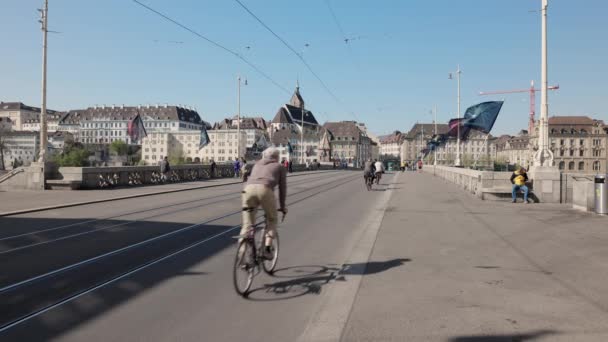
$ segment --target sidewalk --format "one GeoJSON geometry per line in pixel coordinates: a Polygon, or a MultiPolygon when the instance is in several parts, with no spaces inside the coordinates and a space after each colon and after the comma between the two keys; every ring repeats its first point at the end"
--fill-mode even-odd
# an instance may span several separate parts
{"type": "MultiPolygon", "coordinates": [[[[213,179],[193,182],[174,183],[158,185],[140,186],[128,188],[107,189],[93,190],[78,190],[74,191],[68,190],[24,191],[0,191],[0,216],[22,211],[33,210],[49,207],[78,205],[93,202],[109,201],[127,197],[140,197],[144,196],[212,187],[233,184],[242,184],[241,178],[217,178],[213,179]]],[[[307,171],[290,174],[287,177],[302,176],[318,172],[335,172],[333,171],[307,171]]]]}
{"type": "Polygon", "coordinates": [[[463,342],[492,341],[608,341],[608,218],[581,213],[559,205],[533,204],[529,205],[482,201],[429,174],[406,173],[401,175],[392,195],[342,337],[342,341],[440,341],[463,342]]]}

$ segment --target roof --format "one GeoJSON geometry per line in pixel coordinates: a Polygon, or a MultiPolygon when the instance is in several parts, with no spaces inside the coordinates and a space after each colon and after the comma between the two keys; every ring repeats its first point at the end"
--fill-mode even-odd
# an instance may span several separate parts
{"type": "MultiPolygon", "coordinates": [[[[241,129],[260,129],[265,130],[267,127],[266,122],[263,118],[259,117],[254,118],[250,117],[241,117],[241,121],[240,126],[241,129]]],[[[237,116],[232,119],[225,118],[221,121],[214,124],[213,129],[236,129],[238,126],[232,123],[237,120],[237,116]]]]}
{"type": "Polygon", "coordinates": [[[272,119],[272,123],[289,124],[293,124],[293,122],[289,113],[285,107],[281,107],[277,112],[273,120],[272,119]]]}
{"type": "MultiPolygon", "coordinates": [[[[405,137],[405,139],[414,139],[417,135],[423,131],[429,134],[434,134],[435,130],[435,124],[432,123],[428,124],[422,124],[416,123],[408,133],[405,137]]],[[[446,124],[437,124],[437,134],[446,134],[449,130],[449,126],[446,124]]]]}
{"type": "Polygon", "coordinates": [[[333,139],[337,139],[339,137],[354,138],[358,142],[363,134],[363,133],[354,121],[343,121],[341,122],[327,122],[322,126],[325,128],[331,133],[333,139]]]}
{"type": "Polygon", "coordinates": [[[396,131],[392,133],[392,134],[380,136],[378,138],[381,144],[393,144],[395,143],[400,144],[403,140],[404,136],[400,131],[396,131]]]}
{"type": "Polygon", "coordinates": [[[596,121],[587,116],[554,116],[549,118],[549,125],[595,125],[596,121]]]}
{"type": "Polygon", "coordinates": [[[140,114],[143,120],[164,120],[181,121],[199,124],[205,123],[209,127],[211,126],[202,120],[197,111],[179,106],[134,106],[130,107],[122,106],[113,106],[111,107],[90,107],[86,109],[76,110],[71,110],[61,121],[61,123],[68,122],[77,122],[98,119],[124,120],[122,121],[131,120],[140,114]]]}
{"type": "MultiPolygon", "coordinates": [[[[34,107],[26,105],[20,102],[0,102],[0,111],[6,111],[23,110],[36,112],[40,112],[42,110],[38,107],[34,107]]],[[[47,114],[53,114],[57,112],[54,110],[47,109],[47,114]]]]}
{"type": "MultiPolygon", "coordinates": [[[[293,122],[297,124],[301,123],[302,119],[302,108],[294,106],[287,104],[283,107],[286,108],[290,115],[293,122]]],[[[315,125],[319,125],[319,124],[311,111],[304,109],[304,124],[315,125]]]]}

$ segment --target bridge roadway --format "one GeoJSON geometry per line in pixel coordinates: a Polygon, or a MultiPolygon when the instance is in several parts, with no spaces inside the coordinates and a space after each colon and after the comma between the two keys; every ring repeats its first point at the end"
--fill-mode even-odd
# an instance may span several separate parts
{"type": "Polygon", "coordinates": [[[289,178],[288,202],[290,213],[280,229],[282,254],[276,278],[258,275],[249,301],[238,297],[233,290],[231,274],[235,248],[232,236],[238,234],[241,215],[240,206],[241,184],[52,210],[0,218],[0,264],[3,270],[0,276],[0,325],[16,324],[0,332],[0,340],[36,341],[56,338],[69,341],[96,340],[199,340],[202,336],[209,341],[244,339],[286,341],[295,339],[301,332],[321,298],[312,281],[302,285],[288,283],[308,274],[322,282],[330,277],[330,268],[339,268],[362,227],[361,223],[373,209],[369,204],[385,192],[364,192],[360,172],[324,172],[289,178]],[[128,275],[125,274],[167,255],[181,250],[196,243],[194,247],[128,275]]]}
{"type": "Polygon", "coordinates": [[[558,205],[528,205],[481,201],[428,174],[406,173],[388,174],[374,192],[365,191],[360,172],[333,171],[289,177],[289,215],[280,228],[281,254],[276,276],[258,275],[249,299],[238,297],[232,287],[233,239],[240,227],[240,184],[230,185],[0,217],[0,341],[438,341],[461,342],[492,341],[608,341],[608,249],[608,226],[605,218],[579,213],[558,205]]]}

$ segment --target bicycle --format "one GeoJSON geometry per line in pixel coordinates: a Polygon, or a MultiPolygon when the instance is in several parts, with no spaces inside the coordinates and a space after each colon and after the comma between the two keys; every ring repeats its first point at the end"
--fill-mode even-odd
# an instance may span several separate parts
{"type": "MultiPolygon", "coordinates": [[[[233,284],[237,293],[246,298],[255,276],[261,272],[260,266],[267,274],[272,275],[278,262],[279,250],[279,237],[277,231],[272,241],[271,250],[273,254],[273,259],[268,259],[264,258],[264,253],[266,233],[266,225],[256,224],[249,231],[246,236],[237,236],[234,238],[243,238],[238,244],[233,270],[233,284]],[[255,236],[259,236],[258,240],[255,236]]],[[[285,213],[283,213],[282,221],[284,221],[285,213]]]]}
{"type": "Polygon", "coordinates": [[[368,191],[370,191],[372,190],[372,186],[374,182],[374,178],[372,174],[371,174],[364,176],[365,183],[368,191]]]}

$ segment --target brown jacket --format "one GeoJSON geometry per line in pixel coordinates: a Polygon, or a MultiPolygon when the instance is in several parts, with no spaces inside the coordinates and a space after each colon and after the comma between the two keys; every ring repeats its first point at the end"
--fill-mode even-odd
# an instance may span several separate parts
{"type": "Polygon", "coordinates": [[[273,190],[278,184],[279,188],[279,200],[281,208],[286,208],[285,204],[286,194],[286,170],[277,161],[269,159],[263,159],[257,162],[256,162],[247,180],[247,184],[261,184],[266,186],[273,190]]]}

